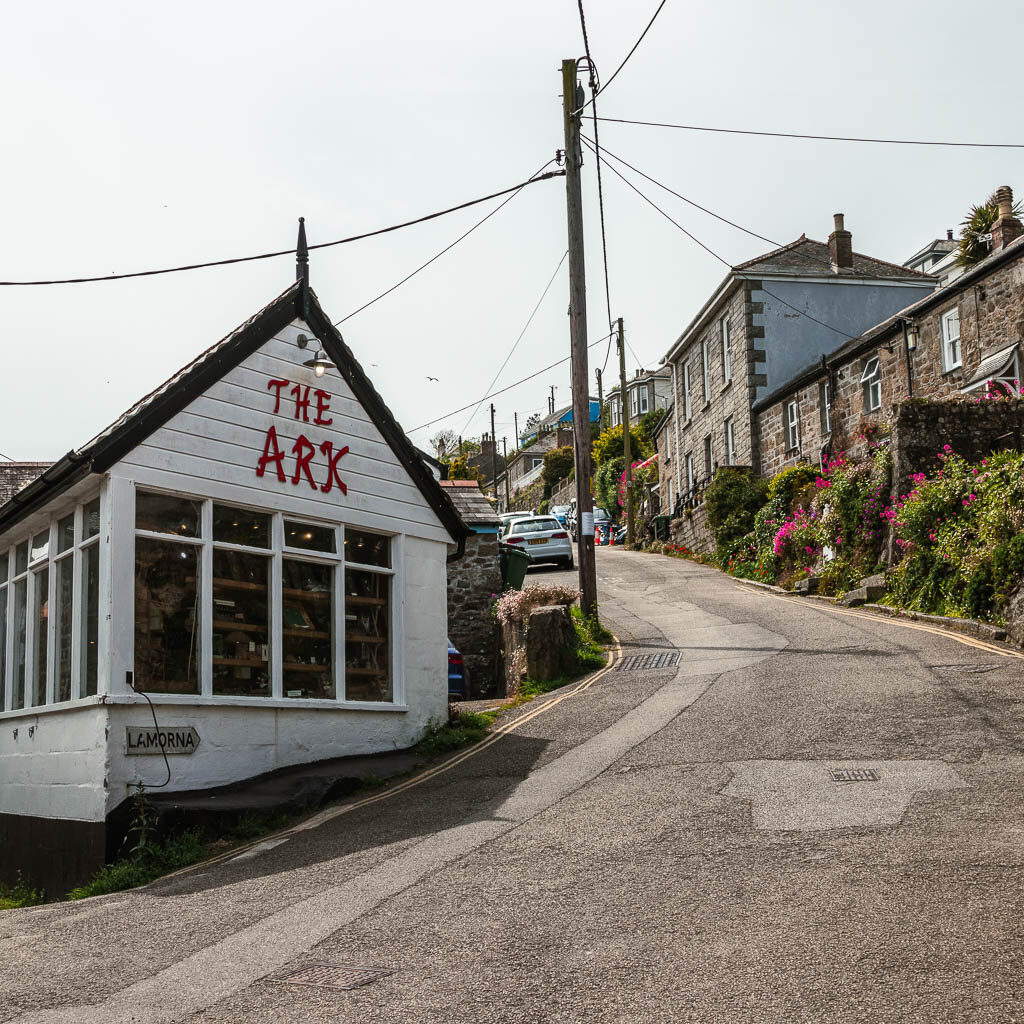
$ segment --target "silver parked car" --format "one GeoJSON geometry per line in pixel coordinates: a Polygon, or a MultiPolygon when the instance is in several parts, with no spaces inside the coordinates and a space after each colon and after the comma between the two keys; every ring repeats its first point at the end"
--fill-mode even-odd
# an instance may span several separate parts
{"type": "Polygon", "coordinates": [[[503,537],[505,543],[514,545],[529,555],[532,564],[555,563],[571,569],[573,565],[573,553],[572,544],[567,531],[554,516],[539,516],[512,521],[503,537]]]}

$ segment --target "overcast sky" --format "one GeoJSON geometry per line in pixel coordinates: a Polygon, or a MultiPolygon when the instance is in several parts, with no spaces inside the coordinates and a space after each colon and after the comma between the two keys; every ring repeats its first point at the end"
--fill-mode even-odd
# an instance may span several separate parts
{"type": "MultiPolygon", "coordinates": [[[[180,2],[170,5],[53,1],[7,8],[0,82],[4,102],[1,280],[97,275],[236,256],[294,246],[297,216],[305,215],[311,244],[409,219],[505,187],[528,177],[562,146],[559,61],[584,52],[575,0],[384,2],[180,2]]],[[[984,141],[1021,141],[1019,72],[1006,48],[1021,38],[1022,16],[1013,2],[782,2],[669,0],[652,31],[599,103],[604,116],[774,131],[984,141]]],[[[285,258],[133,281],[1,290],[0,452],[15,459],[53,459],[86,441],[137,399],[277,295],[294,278],[294,262],[285,258]]],[[[1023,151],[866,145],[755,138],[604,123],[602,144],[694,200],[783,244],[805,232],[824,241],[834,211],[843,211],[857,251],[901,263],[1003,183],[1024,197],[1023,151]]],[[[565,250],[564,181],[558,178],[526,189],[468,239],[402,288],[342,326],[344,336],[403,426],[411,429],[484,394],[565,250]]],[[[612,314],[624,316],[631,350],[652,368],[724,275],[724,269],[608,173],[605,180],[612,314]]],[[[489,209],[483,205],[416,228],[312,254],[311,281],[329,315],[337,321],[447,245],[489,209]]],[[[496,387],[511,383],[569,353],[565,265],[496,387]]],[[[657,1],[588,0],[586,7],[593,58],[607,80],[652,14],[657,1]]],[[[733,264],[757,255],[766,245],[644,185],[671,215],[733,264]]],[[[512,418],[545,409],[549,384],[567,405],[569,372],[564,366],[495,399],[499,436],[513,437],[512,418]]],[[[584,177],[591,337],[606,333],[593,161],[588,159],[584,177]]],[[[467,411],[440,424],[472,437],[486,428],[486,403],[471,423],[467,411]]],[[[411,433],[423,445],[437,427],[411,433]]]]}

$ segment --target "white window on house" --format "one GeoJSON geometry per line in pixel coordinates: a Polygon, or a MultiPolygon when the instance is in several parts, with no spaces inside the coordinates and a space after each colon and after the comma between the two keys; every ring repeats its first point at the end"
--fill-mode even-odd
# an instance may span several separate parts
{"type": "Polygon", "coordinates": [[[791,451],[796,450],[799,446],[799,422],[797,402],[795,400],[788,403],[786,409],[786,445],[787,451],[791,451]]]}
{"type": "Polygon", "coordinates": [[[141,691],[225,697],[308,699],[392,702],[392,573],[391,537],[367,531],[288,518],[282,514],[249,510],[203,499],[138,491],[136,497],[135,563],[135,687],[141,691]]]}
{"type": "Polygon", "coordinates": [[[711,435],[707,435],[704,440],[704,461],[705,479],[710,479],[713,471],[713,460],[712,439],[711,435]]]}
{"type": "Polygon", "coordinates": [[[639,411],[641,415],[647,414],[649,410],[649,392],[648,387],[645,383],[638,391],[639,411]]]}
{"type": "Polygon", "coordinates": [[[725,428],[724,432],[725,438],[725,451],[726,465],[735,465],[734,425],[734,417],[728,417],[725,422],[725,428]]]}
{"type": "Polygon", "coordinates": [[[710,372],[710,353],[709,342],[706,337],[701,343],[702,371],[703,397],[705,402],[709,402],[711,393],[710,372]]]}
{"type": "Polygon", "coordinates": [[[688,453],[685,457],[685,467],[687,491],[692,492],[694,485],[694,465],[692,453],[688,453]]]}
{"type": "Polygon", "coordinates": [[[684,420],[688,422],[691,418],[692,414],[691,397],[690,365],[688,360],[683,366],[683,402],[684,420]]]}
{"type": "Polygon", "coordinates": [[[670,476],[667,481],[667,498],[666,511],[672,510],[674,506],[673,501],[673,482],[670,476]]]}
{"type": "Polygon", "coordinates": [[[962,365],[960,337],[960,329],[959,308],[955,307],[941,315],[942,351],[943,367],[946,372],[962,365]]]}
{"type": "Polygon", "coordinates": [[[875,356],[866,361],[862,372],[861,381],[864,392],[864,405],[865,411],[875,411],[881,408],[881,379],[879,358],[875,356]]]}
{"type": "Polygon", "coordinates": [[[821,424],[823,433],[827,435],[831,433],[831,416],[830,412],[831,390],[829,382],[825,381],[819,386],[819,404],[821,412],[821,424]]]}
{"type": "Polygon", "coordinates": [[[723,363],[723,377],[726,384],[730,382],[732,377],[729,324],[727,317],[723,317],[720,322],[721,328],[722,359],[723,363]]]}
{"type": "Polygon", "coordinates": [[[611,422],[612,426],[618,426],[621,422],[619,397],[616,393],[611,400],[611,422]]]}
{"type": "Polygon", "coordinates": [[[663,436],[665,440],[664,461],[667,463],[671,461],[671,439],[670,426],[665,429],[663,436]]]}
{"type": "Polygon", "coordinates": [[[636,417],[638,415],[639,405],[639,389],[634,387],[630,392],[631,414],[631,419],[636,417]]]}

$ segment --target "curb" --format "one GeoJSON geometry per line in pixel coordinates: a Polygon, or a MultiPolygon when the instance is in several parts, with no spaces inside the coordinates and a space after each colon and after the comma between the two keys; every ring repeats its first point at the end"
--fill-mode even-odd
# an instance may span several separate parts
{"type": "Polygon", "coordinates": [[[949,617],[901,609],[875,604],[866,604],[861,607],[866,610],[896,618],[902,618],[929,623],[956,632],[964,633],[987,641],[1007,642],[1007,631],[1003,628],[979,620],[949,617]]]}

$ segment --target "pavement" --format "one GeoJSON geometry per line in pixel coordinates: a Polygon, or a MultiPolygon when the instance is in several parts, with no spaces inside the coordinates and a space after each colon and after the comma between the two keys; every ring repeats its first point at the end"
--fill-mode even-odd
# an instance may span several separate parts
{"type": "MultiPolygon", "coordinates": [[[[132,891],[77,903],[0,913],[0,1022],[426,1022],[1002,1022],[1023,1020],[1020,978],[1024,976],[1022,659],[1018,651],[928,627],[760,591],[696,563],[613,548],[597,550],[601,616],[621,640],[621,664],[500,718],[504,733],[386,791],[332,805],[278,843],[132,891]],[[320,963],[393,972],[351,991],[272,982],[268,976],[320,963]]],[[[569,573],[531,571],[528,582],[572,579],[569,573]]]]}

